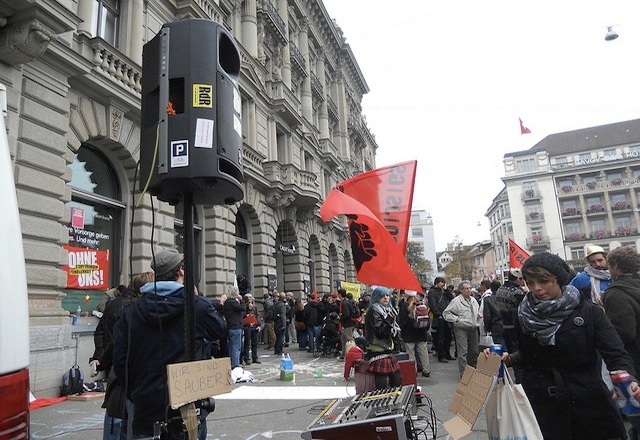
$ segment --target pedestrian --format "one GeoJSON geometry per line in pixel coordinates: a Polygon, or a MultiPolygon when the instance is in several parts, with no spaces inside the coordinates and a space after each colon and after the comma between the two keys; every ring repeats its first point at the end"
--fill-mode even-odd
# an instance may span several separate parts
{"type": "Polygon", "coordinates": [[[419,327],[416,320],[416,308],[421,302],[418,296],[417,292],[407,290],[405,293],[405,299],[400,301],[398,319],[398,323],[401,329],[403,339],[409,359],[416,362],[416,371],[421,370],[422,377],[430,377],[431,371],[427,347],[428,327],[419,327]],[[420,358],[420,364],[421,368],[418,368],[416,360],[420,358]]]}
{"type": "MultiPolygon", "coordinates": [[[[507,366],[523,366],[523,386],[545,439],[594,440],[626,438],[624,426],[617,406],[602,379],[599,369],[601,355],[609,371],[626,371],[633,376],[635,372],[632,360],[625,350],[622,341],[600,307],[585,299],[574,286],[568,285],[570,278],[570,268],[560,257],[543,251],[528,258],[521,269],[530,290],[520,304],[516,328],[519,340],[518,351],[514,353],[504,353],[502,358],[507,366]]],[[[629,387],[635,399],[640,399],[640,389],[634,380],[629,387]]],[[[489,356],[489,349],[485,349],[485,355],[489,356]]]]}
{"type": "Polygon", "coordinates": [[[241,358],[241,354],[243,346],[242,340],[243,334],[243,322],[246,306],[244,303],[237,287],[233,286],[228,289],[227,299],[224,303],[223,309],[224,311],[224,316],[227,326],[229,354],[232,369],[240,366],[241,358]]]}
{"type": "MultiPolygon", "coordinates": [[[[617,248],[610,252],[607,258],[612,281],[603,296],[605,312],[623,342],[625,348],[633,360],[636,373],[640,370],[640,333],[638,329],[640,325],[640,254],[630,245],[617,248]]],[[[629,434],[630,440],[638,440],[640,431],[640,417],[627,417],[632,426],[629,434]]]]}
{"type": "Polygon", "coordinates": [[[370,305],[365,317],[365,331],[368,350],[364,358],[369,362],[367,371],[374,375],[375,386],[377,389],[391,387],[401,386],[402,382],[399,365],[393,353],[400,335],[400,329],[396,321],[397,311],[390,303],[390,290],[381,286],[374,288],[370,305]]]}
{"type": "Polygon", "coordinates": [[[317,294],[313,293],[310,298],[310,299],[304,307],[304,319],[307,332],[307,351],[313,353],[316,345],[318,343],[322,325],[325,315],[325,310],[318,298],[317,294]]]}
{"type": "Polygon", "coordinates": [[[302,299],[298,297],[295,301],[293,309],[294,327],[296,332],[296,336],[300,351],[307,350],[308,344],[307,331],[305,322],[304,311],[305,306],[302,299]]]}
{"type": "Polygon", "coordinates": [[[434,284],[428,293],[428,301],[430,310],[433,316],[432,326],[437,329],[435,337],[435,343],[439,362],[445,363],[449,360],[454,360],[455,358],[451,356],[450,347],[451,347],[452,337],[450,326],[444,319],[442,314],[453,298],[452,294],[446,287],[446,280],[442,277],[435,277],[434,284]]]}
{"type": "Polygon", "coordinates": [[[365,337],[359,337],[354,340],[355,344],[350,349],[347,353],[345,359],[345,363],[343,376],[345,381],[349,380],[352,369],[357,361],[362,360],[367,349],[367,343],[365,337]]]}
{"type": "Polygon", "coordinates": [[[459,371],[461,378],[467,365],[476,367],[479,350],[478,341],[478,324],[477,320],[479,305],[475,298],[471,294],[471,289],[470,282],[466,280],[460,283],[458,287],[460,294],[454,298],[443,312],[443,316],[446,321],[452,323],[455,335],[459,371]]]}
{"type": "Polygon", "coordinates": [[[276,294],[273,308],[275,340],[274,353],[276,355],[282,355],[283,351],[286,328],[286,321],[287,309],[286,296],[284,292],[276,294]]]}
{"type": "MultiPolygon", "coordinates": [[[[167,365],[185,361],[185,332],[184,311],[185,301],[194,301],[194,316],[196,324],[195,339],[195,360],[211,358],[211,352],[206,352],[207,342],[219,339],[224,333],[225,323],[207,299],[192,292],[186,293],[184,287],[185,271],[183,257],[176,250],[163,250],[156,254],[152,263],[156,280],[141,286],[142,297],[123,311],[116,325],[113,354],[113,364],[117,377],[123,380],[129,397],[133,405],[132,437],[152,437],[154,433],[154,423],[166,421],[177,413],[170,411],[169,406],[166,371],[167,365]]],[[[168,439],[184,439],[182,427],[175,427],[171,424],[168,439]]],[[[207,412],[202,410],[199,418],[201,433],[205,429],[207,412]]]]}
{"type": "Polygon", "coordinates": [[[611,282],[611,276],[607,261],[607,255],[603,248],[599,246],[594,245],[587,246],[585,259],[588,263],[583,272],[579,273],[571,280],[570,284],[578,289],[586,299],[598,305],[602,306],[603,303],[602,296],[611,282]]]}
{"type": "Polygon", "coordinates": [[[245,316],[243,319],[243,329],[244,333],[243,338],[244,341],[242,358],[246,366],[252,363],[260,364],[257,348],[260,329],[257,310],[255,306],[253,295],[247,293],[244,295],[245,311],[245,316]]]}

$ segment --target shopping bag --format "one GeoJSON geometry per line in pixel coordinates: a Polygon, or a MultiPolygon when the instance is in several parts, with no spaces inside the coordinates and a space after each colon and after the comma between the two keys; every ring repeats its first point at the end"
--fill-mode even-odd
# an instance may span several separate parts
{"type": "Polygon", "coordinates": [[[498,379],[493,388],[488,398],[485,409],[488,435],[489,440],[505,440],[509,439],[528,440],[544,440],[529,401],[521,385],[513,382],[507,368],[504,368],[504,379],[498,379]]]}
{"type": "Polygon", "coordinates": [[[494,344],[493,339],[491,334],[487,334],[485,335],[480,337],[479,346],[484,347],[490,347],[494,344]]]}

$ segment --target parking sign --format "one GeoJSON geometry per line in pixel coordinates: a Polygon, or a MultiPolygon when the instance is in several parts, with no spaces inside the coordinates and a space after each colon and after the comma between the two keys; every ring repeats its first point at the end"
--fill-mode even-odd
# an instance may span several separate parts
{"type": "Polygon", "coordinates": [[[189,166],[188,147],[188,140],[181,140],[177,141],[171,141],[171,157],[170,166],[173,168],[181,167],[185,167],[189,166]]]}

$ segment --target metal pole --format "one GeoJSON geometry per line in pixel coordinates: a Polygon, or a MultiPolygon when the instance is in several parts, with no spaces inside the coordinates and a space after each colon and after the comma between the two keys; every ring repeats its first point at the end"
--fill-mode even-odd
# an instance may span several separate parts
{"type": "Polygon", "coordinates": [[[193,200],[193,194],[187,191],[183,196],[184,244],[185,276],[185,307],[184,311],[185,325],[185,349],[186,361],[191,361],[195,360],[195,331],[196,327],[195,316],[195,291],[194,287],[195,271],[193,220],[193,213],[194,209],[193,200]]]}

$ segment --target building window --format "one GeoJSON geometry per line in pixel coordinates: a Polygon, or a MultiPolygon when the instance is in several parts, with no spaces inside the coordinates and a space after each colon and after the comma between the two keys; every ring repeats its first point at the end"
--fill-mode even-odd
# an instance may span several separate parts
{"type": "Polygon", "coordinates": [[[567,157],[559,157],[555,159],[555,165],[560,168],[565,167],[568,165],[568,161],[567,157]]]}
{"type": "Polygon", "coordinates": [[[567,187],[572,187],[573,185],[573,181],[570,179],[562,179],[558,181],[558,185],[560,188],[567,187]]]}
{"type": "Polygon", "coordinates": [[[505,205],[505,215],[506,217],[510,217],[510,205],[505,205]]]}
{"type": "Polygon", "coordinates": [[[629,149],[629,153],[633,154],[634,158],[635,157],[638,155],[640,155],[640,145],[636,145],[634,146],[630,146],[629,149]]]}
{"type": "Polygon", "coordinates": [[[565,212],[569,209],[576,210],[577,210],[577,204],[575,200],[565,200],[561,202],[562,204],[562,211],[565,212]]]}
{"type": "Polygon", "coordinates": [[[622,179],[622,173],[620,172],[611,172],[607,173],[607,180],[612,181],[618,179],[622,179]]]}
{"type": "Polygon", "coordinates": [[[93,0],[92,29],[94,36],[101,38],[113,46],[117,48],[118,40],[119,14],[119,0],[93,0]]]}
{"type": "Polygon", "coordinates": [[[590,176],[584,176],[583,179],[583,183],[588,185],[591,184],[595,185],[595,184],[597,181],[596,177],[592,175],[590,176]]]}
{"type": "Polygon", "coordinates": [[[575,248],[571,248],[571,259],[574,261],[580,260],[584,258],[585,256],[585,252],[583,248],[581,247],[577,247],[575,248]]]}
{"type": "Polygon", "coordinates": [[[68,253],[68,264],[63,268],[67,274],[65,297],[62,302],[63,308],[69,311],[75,311],[79,305],[84,310],[93,310],[102,299],[102,292],[120,283],[122,226],[121,221],[125,206],[121,199],[121,190],[115,172],[110,163],[101,153],[83,144],[69,166],[71,170],[71,179],[68,184],[71,188],[71,201],[65,205],[69,208],[70,216],[68,226],[68,244],[64,246],[68,253]]]}
{"type": "Polygon", "coordinates": [[[516,160],[516,168],[517,172],[521,173],[526,172],[530,172],[535,170],[535,159],[533,158],[528,158],[530,159],[526,159],[516,160]]]}
{"type": "Polygon", "coordinates": [[[599,231],[604,231],[605,229],[605,221],[603,220],[592,220],[590,223],[592,232],[599,231]]]}
{"type": "Polygon", "coordinates": [[[277,133],[277,161],[282,164],[286,164],[290,163],[289,157],[288,150],[286,135],[281,133],[277,133]]]}
{"type": "Polygon", "coordinates": [[[413,238],[422,238],[423,236],[423,229],[420,227],[412,227],[411,229],[411,233],[413,238]]]}
{"type": "MultiPolygon", "coordinates": [[[[197,212],[194,206],[192,217],[193,222],[194,246],[193,253],[195,265],[194,272],[194,283],[197,287],[200,282],[201,278],[201,269],[202,253],[201,249],[202,229],[197,212]]],[[[175,208],[174,229],[175,237],[175,241],[178,251],[184,255],[185,249],[185,242],[184,213],[184,208],[182,203],[178,203],[175,208]]]]}
{"type": "Polygon", "coordinates": [[[309,154],[305,152],[304,155],[304,170],[309,172],[313,172],[313,157],[309,154]]]}
{"type": "Polygon", "coordinates": [[[604,156],[607,157],[615,157],[617,154],[615,149],[607,149],[605,150],[604,151],[604,156]]]}
{"type": "Polygon", "coordinates": [[[586,164],[590,163],[591,155],[590,153],[583,153],[579,155],[579,162],[582,164],[586,164]]]}
{"type": "Polygon", "coordinates": [[[242,213],[238,213],[236,217],[235,226],[236,252],[236,275],[245,275],[250,280],[252,279],[251,268],[251,258],[252,252],[251,247],[251,243],[249,235],[249,228],[247,227],[247,223],[242,213]]]}
{"type": "Polygon", "coordinates": [[[625,216],[626,217],[619,217],[615,218],[615,223],[616,229],[622,228],[626,228],[631,227],[631,223],[630,218],[625,216]]]}
{"type": "Polygon", "coordinates": [[[528,182],[523,182],[523,190],[526,194],[527,191],[532,191],[532,195],[535,191],[536,187],[536,183],[533,181],[526,181],[528,182]]]}
{"type": "Polygon", "coordinates": [[[578,222],[567,222],[566,225],[566,230],[567,234],[577,233],[581,233],[580,223],[578,222]]]}

